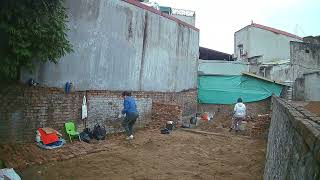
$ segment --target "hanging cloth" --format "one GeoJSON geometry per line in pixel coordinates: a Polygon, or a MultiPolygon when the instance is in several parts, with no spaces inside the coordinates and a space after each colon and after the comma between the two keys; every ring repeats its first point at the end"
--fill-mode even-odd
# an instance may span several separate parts
{"type": "Polygon", "coordinates": [[[87,118],[87,109],[86,96],[83,97],[82,110],[82,119],[83,119],[87,118]]]}

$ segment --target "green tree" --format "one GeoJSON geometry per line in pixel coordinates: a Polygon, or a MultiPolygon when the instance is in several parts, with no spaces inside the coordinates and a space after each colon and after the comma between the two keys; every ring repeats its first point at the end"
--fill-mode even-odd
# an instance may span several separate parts
{"type": "Polygon", "coordinates": [[[64,6],[64,0],[1,0],[0,5],[0,79],[7,79],[11,80],[15,79],[19,79],[21,68],[25,68],[31,72],[34,68],[36,63],[50,61],[58,64],[59,59],[72,51],[72,47],[67,38],[67,34],[68,29],[66,24],[67,20],[66,8],[64,6]]]}

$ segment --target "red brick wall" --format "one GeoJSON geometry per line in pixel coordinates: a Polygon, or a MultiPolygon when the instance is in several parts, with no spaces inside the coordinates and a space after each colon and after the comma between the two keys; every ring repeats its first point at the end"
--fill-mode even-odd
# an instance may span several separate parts
{"type": "MultiPolygon", "coordinates": [[[[17,143],[30,142],[34,141],[35,131],[38,127],[48,126],[60,131],[63,132],[64,123],[71,119],[79,126],[82,126],[81,111],[82,99],[85,94],[90,104],[90,97],[95,96],[119,97],[122,92],[98,91],[74,92],[67,94],[61,89],[37,87],[27,87],[23,85],[1,85],[0,92],[0,143],[17,143]]],[[[197,94],[196,90],[184,91],[186,92],[172,93],[144,92],[133,92],[133,96],[140,97],[151,98],[155,102],[168,103],[180,105],[184,116],[196,112],[197,104],[197,94]]]]}
{"type": "Polygon", "coordinates": [[[17,86],[12,86],[2,87],[0,91],[0,97],[1,101],[0,106],[0,143],[11,142],[11,143],[20,142],[29,142],[34,140],[35,135],[35,131],[38,127],[49,126],[58,130],[63,129],[64,123],[69,119],[73,119],[77,124],[80,120],[80,116],[83,92],[72,93],[67,95],[63,91],[58,89],[44,88],[36,87],[38,88],[27,88],[18,84],[17,86]]]}

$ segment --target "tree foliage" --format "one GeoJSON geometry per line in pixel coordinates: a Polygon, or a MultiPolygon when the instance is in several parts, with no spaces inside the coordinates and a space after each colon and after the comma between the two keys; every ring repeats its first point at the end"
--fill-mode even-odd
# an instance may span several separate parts
{"type": "Polygon", "coordinates": [[[2,78],[9,79],[14,79],[19,78],[19,73],[21,68],[25,68],[31,72],[34,68],[36,63],[49,61],[57,63],[59,59],[72,51],[72,47],[70,43],[67,39],[67,33],[68,29],[66,24],[67,20],[66,8],[64,6],[64,0],[1,0],[0,3],[0,74],[2,78]]]}

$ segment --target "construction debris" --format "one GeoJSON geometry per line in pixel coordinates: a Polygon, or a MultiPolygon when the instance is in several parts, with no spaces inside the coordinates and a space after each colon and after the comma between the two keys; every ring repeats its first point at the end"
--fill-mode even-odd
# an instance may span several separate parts
{"type": "Polygon", "coordinates": [[[253,126],[250,132],[250,136],[267,136],[269,127],[270,126],[271,118],[270,114],[265,114],[263,115],[259,115],[256,117],[254,123],[253,121],[253,126]]]}
{"type": "Polygon", "coordinates": [[[173,121],[173,124],[178,125],[180,120],[181,120],[182,114],[182,110],[181,106],[174,104],[156,103],[154,102],[152,106],[152,121],[145,127],[152,129],[157,129],[165,127],[167,123],[167,121],[173,121]]]}

